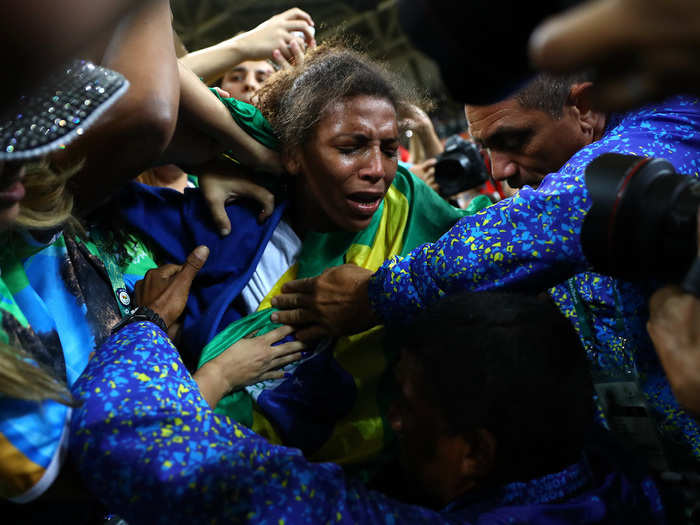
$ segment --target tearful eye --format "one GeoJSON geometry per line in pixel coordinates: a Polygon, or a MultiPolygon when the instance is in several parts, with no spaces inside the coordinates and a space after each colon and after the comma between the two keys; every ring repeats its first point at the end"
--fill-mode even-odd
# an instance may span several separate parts
{"type": "Polygon", "coordinates": [[[358,149],[356,146],[338,146],[337,149],[340,152],[344,154],[350,154],[354,152],[358,149]]]}
{"type": "Polygon", "coordinates": [[[398,148],[387,148],[383,150],[383,151],[386,156],[393,159],[398,157],[398,148]]]}

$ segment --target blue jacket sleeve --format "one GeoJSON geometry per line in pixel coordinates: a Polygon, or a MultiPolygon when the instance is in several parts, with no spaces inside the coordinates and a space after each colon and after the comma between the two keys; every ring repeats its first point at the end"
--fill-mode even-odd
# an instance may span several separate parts
{"type": "Polygon", "coordinates": [[[265,439],[226,417],[217,415],[209,408],[166,335],[150,322],[128,324],[98,349],[85,372],[75,385],[75,393],[83,402],[73,416],[71,448],[85,482],[102,500],[110,510],[131,523],[243,523],[445,523],[445,519],[436,512],[396,502],[345,478],[342,469],[333,463],[309,463],[298,450],[269,444],[265,439]]]}

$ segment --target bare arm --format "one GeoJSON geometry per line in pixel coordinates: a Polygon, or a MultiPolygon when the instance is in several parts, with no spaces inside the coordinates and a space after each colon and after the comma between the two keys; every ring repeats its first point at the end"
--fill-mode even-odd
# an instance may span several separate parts
{"type": "Polygon", "coordinates": [[[272,59],[274,50],[279,50],[288,61],[292,58],[288,45],[296,38],[293,32],[304,32],[306,44],[310,46],[314,45],[313,20],[309,14],[298,8],[292,8],[267,20],[255,28],[247,32],[236,36],[204,49],[189,53],[180,59],[184,65],[207,83],[215,81],[235,65],[248,60],[257,60],[272,59]]]}
{"type": "Polygon", "coordinates": [[[259,143],[239,127],[226,108],[217,98],[199,79],[180,62],[179,67],[180,88],[180,110],[176,131],[170,144],[159,162],[163,164],[171,163],[187,165],[200,164],[209,161],[221,152],[231,150],[238,161],[245,165],[254,166],[270,172],[281,172],[281,164],[278,154],[259,143]]]}
{"type": "Polygon", "coordinates": [[[170,141],[175,127],[180,93],[177,64],[172,37],[169,3],[165,0],[155,0],[129,15],[117,28],[105,52],[102,64],[125,75],[131,85],[125,96],[101,118],[99,122],[69,148],[59,161],[72,163],[85,159],[85,166],[72,182],[72,188],[76,196],[78,213],[87,213],[99,205],[119,186],[153,163],[161,154],[170,141]]]}

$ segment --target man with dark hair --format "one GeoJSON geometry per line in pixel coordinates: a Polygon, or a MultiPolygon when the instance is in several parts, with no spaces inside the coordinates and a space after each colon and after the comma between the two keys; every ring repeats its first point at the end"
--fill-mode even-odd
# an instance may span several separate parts
{"type": "Polygon", "coordinates": [[[586,75],[570,75],[564,78],[540,73],[523,88],[507,99],[500,102],[484,106],[466,105],[465,110],[472,138],[490,151],[493,179],[506,180],[511,187],[520,188],[526,184],[536,189],[547,174],[556,171],[579,150],[602,137],[605,127],[605,115],[591,107],[590,94],[592,83],[586,80],[586,75]]]}
{"type": "Polygon", "coordinates": [[[573,84],[559,120],[540,109],[525,109],[515,97],[491,106],[468,106],[472,136],[492,149],[494,177],[516,178],[514,184],[522,186],[518,194],[459,222],[436,242],[425,244],[404,257],[396,257],[384,263],[375,274],[348,264],[327,270],[317,278],[288,283],[271,304],[288,310],[272,315],[280,323],[303,325],[297,333],[299,339],[358,332],[378,323],[411,318],[445,294],[506,288],[537,293],[546,291],[575,326],[586,349],[592,371],[602,379],[634,385],[635,412],[646,415],[634,424],[649,429],[643,434],[631,432],[660,469],[695,470],[700,459],[700,424],[677,403],[646,330],[651,283],[634,283],[593,274],[579,242],[582,225],[591,203],[583,175],[590,161],[607,152],[665,158],[674,165],[678,173],[698,174],[697,159],[700,154],[700,106],[697,99],[679,96],[623,114],[596,112],[589,102],[587,83],[573,84]]]}
{"type": "Polygon", "coordinates": [[[410,523],[494,525],[500,523],[556,524],[617,523],[664,523],[664,514],[655,486],[648,476],[626,475],[611,465],[605,454],[582,452],[584,434],[592,419],[590,382],[582,349],[573,328],[549,302],[523,295],[473,294],[447,298],[430,308],[410,326],[388,326],[402,350],[397,372],[398,394],[387,416],[401,443],[400,461],[406,482],[418,488],[407,501],[428,503],[434,510],[396,501],[347,478],[338,464],[308,462],[298,450],[274,445],[241,425],[212,412],[163,331],[150,322],[128,324],[99,348],[75,388],[83,404],[76,408],[71,446],[87,483],[99,492],[110,508],[131,523],[213,522],[290,523],[410,523]],[[133,350],[128,341],[149,341],[138,349],[141,359],[130,359],[133,350]],[[207,441],[191,438],[204,430],[207,441]],[[138,446],[155,440],[165,446],[138,446]],[[123,447],[112,446],[117,434],[123,447]]]}

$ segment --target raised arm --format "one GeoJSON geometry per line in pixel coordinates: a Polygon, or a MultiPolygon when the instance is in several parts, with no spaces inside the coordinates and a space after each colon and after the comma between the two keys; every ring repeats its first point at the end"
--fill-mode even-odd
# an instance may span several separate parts
{"type": "Polygon", "coordinates": [[[310,15],[299,8],[293,8],[272,17],[251,30],[221,42],[213,46],[189,53],[180,59],[184,65],[207,83],[215,81],[235,65],[248,60],[258,60],[273,59],[273,54],[277,49],[287,61],[291,60],[292,56],[289,45],[295,39],[299,38],[293,32],[300,32],[304,34],[304,40],[309,47],[315,45],[313,28],[314,23],[310,15]]]}
{"type": "Polygon", "coordinates": [[[171,15],[168,0],[154,0],[129,15],[116,29],[105,53],[102,64],[123,74],[130,82],[130,88],[124,97],[112,108],[79,140],[73,143],[58,160],[62,164],[84,160],[84,167],[72,181],[72,189],[76,197],[78,213],[87,213],[100,204],[124,182],[155,162],[170,142],[176,124],[180,92],[177,65],[170,22],[171,15]]]}

